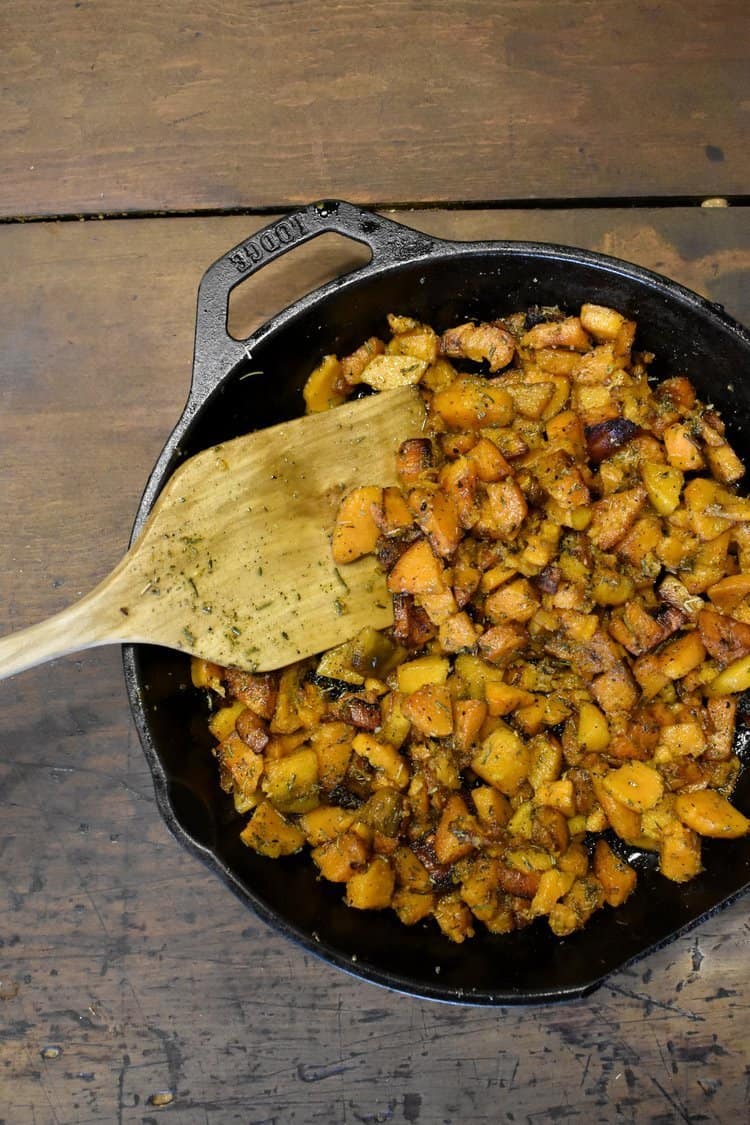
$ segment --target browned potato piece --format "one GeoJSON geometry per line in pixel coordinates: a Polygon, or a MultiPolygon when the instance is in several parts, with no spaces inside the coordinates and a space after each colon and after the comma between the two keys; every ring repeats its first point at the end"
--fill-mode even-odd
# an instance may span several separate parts
{"type": "Polygon", "coordinates": [[[512,397],[500,386],[485,380],[463,377],[456,380],[444,390],[437,393],[433,399],[433,408],[443,419],[448,427],[460,430],[476,430],[491,426],[503,426],[512,421],[514,412],[512,397]]]}
{"type": "MultiPolygon", "coordinates": [[[[373,335],[351,354],[343,358],[340,363],[340,375],[350,387],[360,383],[363,371],[376,355],[382,355],[385,350],[383,341],[373,335]]],[[[329,359],[336,357],[325,357],[329,359]]]]}
{"type": "Polygon", "coordinates": [[[344,498],[339,507],[334,527],[332,542],[332,554],[336,564],[345,564],[372,552],[379,538],[379,524],[382,520],[383,489],[375,486],[362,486],[354,489],[344,498]]]}
{"type": "Polygon", "coordinates": [[[523,493],[514,480],[509,479],[487,484],[485,498],[481,505],[476,527],[478,534],[493,539],[511,540],[517,537],[528,511],[528,507],[523,493]]]}
{"type": "Polygon", "coordinates": [[[623,860],[618,857],[604,840],[598,840],[595,846],[594,857],[594,872],[602,886],[605,900],[610,906],[616,907],[625,902],[635,888],[637,880],[636,872],[623,860]]]}
{"type": "Polygon", "coordinates": [[[598,501],[591,506],[592,518],[587,530],[588,537],[602,550],[609,550],[621,540],[635,521],[647,498],[647,494],[644,488],[638,486],[598,501]]]}
{"type": "Polygon", "coordinates": [[[508,365],[512,359],[515,352],[515,341],[513,335],[503,327],[486,323],[478,324],[466,323],[444,333],[440,341],[440,350],[442,354],[454,358],[464,357],[477,362],[487,361],[490,371],[494,372],[508,365]]]}
{"type": "Polygon", "coordinates": [[[712,610],[706,609],[698,612],[697,619],[700,636],[707,652],[723,666],[750,654],[750,625],[741,622],[732,617],[717,613],[712,610]]]}
{"type": "Polygon", "coordinates": [[[436,593],[445,589],[444,568],[434,554],[427,540],[417,540],[401,556],[391,571],[388,578],[388,589],[395,594],[404,593],[413,594],[436,593]]]}
{"type": "Polygon", "coordinates": [[[587,352],[591,345],[591,340],[583,328],[581,321],[578,317],[569,317],[562,320],[544,322],[535,326],[525,333],[521,340],[522,347],[532,348],[566,348],[581,352],[587,352]]]}

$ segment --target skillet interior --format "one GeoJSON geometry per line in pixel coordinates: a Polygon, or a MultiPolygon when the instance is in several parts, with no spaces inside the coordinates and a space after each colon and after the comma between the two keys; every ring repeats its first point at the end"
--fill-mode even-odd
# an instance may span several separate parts
{"type": "MultiPolygon", "coordinates": [[[[126,651],[126,673],[134,714],[154,776],[160,807],[175,835],[213,867],[232,889],[275,926],[339,966],[378,983],[432,998],[499,1005],[561,999],[586,993],[612,971],[663,942],[740,893],[750,882],[750,839],[704,843],[705,872],[685,887],[668,882],[644,864],[635,893],[621,909],[598,911],[583,931],[563,940],[555,939],[542,922],[514,936],[492,937],[479,926],[476,938],[462,947],[448,942],[433,925],[404,928],[391,911],[359,913],[342,906],[340,888],[318,881],[308,857],[264,860],[239,842],[240,818],[219,788],[203,696],[190,687],[188,659],[166,650],[142,646],[126,651]]],[[[702,399],[719,407],[739,456],[750,461],[750,338],[719,310],[677,286],[613,259],[547,246],[499,243],[448,247],[444,254],[348,278],[321,296],[304,299],[253,339],[251,359],[233,368],[195,413],[160,478],[164,481],[181,457],[249,430],[279,422],[302,413],[301,388],[312,367],[325,352],[349,352],[369,334],[385,334],[388,311],[410,314],[441,329],[465,319],[496,316],[536,304],[557,304],[574,311],[586,300],[612,305],[640,322],[636,347],[656,352],[655,375],[688,374],[702,399]]],[[[745,769],[735,798],[739,808],[750,815],[750,769],[745,769]]]]}

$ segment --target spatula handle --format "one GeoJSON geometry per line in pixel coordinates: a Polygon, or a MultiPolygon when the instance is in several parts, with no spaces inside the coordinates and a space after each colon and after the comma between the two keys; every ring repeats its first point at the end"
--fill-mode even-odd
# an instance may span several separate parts
{"type": "Polygon", "coordinates": [[[71,606],[37,624],[0,638],[0,679],[5,679],[27,669],[73,652],[123,639],[114,635],[110,626],[96,613],[97,599],[89,595],[71,606]]]}

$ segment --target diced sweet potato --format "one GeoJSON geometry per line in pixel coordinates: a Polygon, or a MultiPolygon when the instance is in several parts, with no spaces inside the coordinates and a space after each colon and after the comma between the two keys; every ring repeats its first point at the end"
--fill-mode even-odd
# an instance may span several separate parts
{"type": "Polygon", "coordinates": [[[486,615],[494,622],[499,623],[507,621],[515,621],[524,623],[530,620],[538,609],[540,604],[527,578],[520,578],[501,587],[486,599],[484,609],[486,615]]]}
{"type": "Polygon", "coordinates": [[[452,557],[458,546],[462,536],[458,507],[450,494],[440,490],[432,491],[419,487],[409,494],[409,505],[414,515],[415,521],[423,533],[428,539],[435,553],[441,557],[448,559],[452,557]]]}
{"type": "Polygon", "coordinates": [[[578,317],[568,317],[561,320],[543,322],[535,326],[525,333],[521,340],[522,347],[531,348],[564,348],[582,352],[587,352],[591,345],[591,339],[584,330],[581,321],[578,317]]]}
{"type": "Polygon", "coordinates": [[[375,356],[384,354],[385,349],[383,341],[373,336],[368,339],[352,353],[342,358],[340,365],[340,375],[348,386],[354,386],[360,383],[362,374],[364,370],[375,356]]]}
{"type": "Polygon", "coordinates": [[[701,451],[693,438],[688,425],[684,423],[674,423],[664,431],[663,438],[667,459],[670,465],[681,471],[694,471],[703,468],[705,463],[701,451]]]}
{"type": "Polygon", "coordinates": [[[675,800],[675,812],[685,826],[703,836],[721,838],[734,838],[743,836],[750,832],[750,821],[723,796],[714,790],[702,790],[694,792],[678,794],[675,800]]]}
{"type": "Polygon", "coordinates": [[[528,635],[521,625],[513,623],[496,625],[485,631],[479,638],[478,642],[480,650],[485,659],[493,663],[502,663],[506,661],[516,652],[525,647],[528,641],[528,635]]]}
{"type": "Polygon", "coordinates": [[[398,330],[392,329],[394,335],[387,347],[388,354],[408,355],[424,360],[429,364],[433,364],[438,357],[439,347],[439,338],[433,329],[428,325],[413,322],[409,327],[403,327],[398,330]]]}
{"type": "Polygon", "coordinates": [[[461,430],[476,430],[489,426],[503,426],[512,421],[514,413],[512,397],[502,387],[485,380],[464,377],[456,380],[444,390],[437,393],[433,399],[433,408],[443,419],[449,428],[461,430]]]}
{"type": "Polygon", "coordinates": [[[476,529],[478,534],[493,539],[510,541],[517,537],[528,511],[526,500],[521,490],[514,480],[510,478],[486,485],[486,496],[481,504],[476,529]]]}
{"type": "Polygon", "coordinates": [[[670,642],[662,649],[657,658],[657,667],[671,680],[681,679],[703,662],[706,652],[700,633],[696,631],[691,631],[670,642]]]}
{"type": "Polygon", "coordinates": [[[391,866],[387,858],[377,854],[364,870],[353,873],[347,881],[345,898],[348,906],[358,909],[383,909],[390,906],[395,887],[395,877],[391,866]]]}
{"type": "Polygon", "coordinates": [[[459,612],[451,615],[439,626],[438,637],[441,647],[447,652],[454,653],[474,647],[477,641],[478,630],[466,612],[459,612]]]}
{"type": "Polygon", "coordinates": [[[270,803],[282,813],[299,813],[309,811],[319,803],[318,786],[318,757],[312,748],[303,748],[285,757],[271,761],[266,761],[262,787],[270,803]]]}
{"type": "Polygon", "coordinates": [[[660,515],[669,515],[678,507],[684,480],[683,472],[675,467],[647,461],[641,465],[641,475],[651,503],[660,515]]]}
{"type": "Polygon", "coordinates": [[[730,616],[723,615],[707,608],[697,614],[698,632],[708,654],[721,664],[726,665],[750,654],[750,625],[741,622],[730,616]]]}
{"type": "Polygon", "coordinates": [[[455,794],[449,797],[446,803],[436,830],[434,846],[436,856],[439,862],[445,864],[452,864],[474,851],[479,841],[479,827],[475,817],[470,813],[462,796],[455,794]]]}
{"type": "Polygon", "coordinates": [[[267,800],[257,806],[248,824],[240,834],[241,841],[260,854],[272,858],[291,854],[300,850],[305,842],[304,833],[295,825],[289,821],[267,800]]]}
{"type": "Polygon", "coordinates": [[[515,412],[523,417],[536,420],[542,418],[555,395],[556,387],[553,382],[536,383],[519,381],[503,377],[501,385],[512,397],[515,412]]]}
{"type": "Polygon", "coordinates": [[[595,846],[593,866],[594,872],[602,887],[605,900],[610,906],[616,907],[625,902],[635,888],[637,880],[636,872],[625,861],[618,857],[604,840],[598,840],[595,846]]]}
{"type": "Polygon", "coordinates": [[[409,768],[406,760],[398,752],[394,746],[368,732],[360,732],[353,739],[352,748],[356,754],[363,758],[371,765],[373,769],[381,771],[395,788],[402,789],[408,785],[410,778],[409,768]]]}
{"type": "Polygon", "coordinates": [[[434,910],[434,916],[442,932],[451,940],[457,943],[462,943],[466,939],[474,936],[474,931],[471,912],[458,893],[454,892],[438,897],[434,910]]]}
{"type": "Polygon", "coordinates": [[[486,483],[494,482],[512,474],[512,469],[498,447],[491,440],[481,436],[478,441],[466,452],[466,461],[474,467],[478,479],[486,483]]]}
{"type": "Polygon", "coordinates": [[[305,384],[303,392],[307,413],[315,413],[324,411],[341,404],[345,401],[346,395],[344,387],[344,372],[341,364],[335,355],[327,355],[309,376],[305,384]]]}
{"type": "Polygon", "coordinates": [[[453,713],[450,693],[447,685],[431,683],[425,685],[403,699],[401,707],[403,713],[420,733],[428,737],[445,737],[453,733],[453,713]]]}
{"type": "Polygon", "coordinates": [[[518,708],[531,704],[534,700],[533,694],[516,685],[507,684],[501,681],[488,681],[485,685],[485,691],[488,711],[491,716],[502,716],[510,714],[518,708]]]}
{"type": "Polygon", "coordinates": [[[635,521],[647,498],[646,490],[639,486],[615,494],[598,501],[592,505],[592,518],[587,530],[588,537],[602,550],[609,550],[621,540],[635,521]]]}
{"type": "Polygon", "coordinates": [[[738,574],[728,576],[720,580],[708,588],[706,592],[709,598],[719,611],[723,613],[731,613],[739,603],[750,595],[750,573],[742,572],[738,574]]]}
{"type": "Polygon", "coordinates": [[[745,474],[745,467],[740,459],[728,443],[724,442],[714,447],[705,446],[705,455],[709,468],[716,479],[724,484],[733,484],[740,480],[745,474]]]}
{"type": "Polygon", "coordinates": [[[531,764],[531,753],[528,747],[516,733],[506,724],[502,724],[489,735],[472,759],[471,766],[475,773],[489,784],[508,796],[513,797],[527,777],[531,764]]]}
{"type": "Polygon", "coordinates": [[[387,582],[390,593],[418,594],[439,592],[446,589],[443,564],[437,559],[426,539],[418,539],[403,553],[391,570],[387,582]]]}
{"type": "Polygon", "coordinates": [[[364,486],[353,489],[342,501],[337,513],[332,540],[332,553],[334,561],[338,564],[345,564],[374,551],[380,533],[379,524],[382,520],[383,489],[375,486],[364,486]]]}
{"type": "Polygon", "coordinates": [[[566,509],[577,508],[589,503],[590,497],[589,489],[584,483],[579,469],[570,462],[570,454],[558,449],[543,455],[536,459],[533,466],[534,473],[541,485],[552,499],[566,509]]]}
{"type": "Polygon", "coordinates": [[[323,877],[332,882],[347,882],[355,874],[366,866],[369,855],[369,847],[363,837],[353,830],[348,830],[330,841],[312,849],[310,855],[318,867],[323,877]]]}
{"type": "Polygon", "coordinates": [[[420,483],[432,467],[434,463],[434,454],[431,441],[427,438],[412,438],[403,442],[398,449],[396,457],[396,470],[400,480],[406,486],[412,487],[420,483]]]}
{"type": "Polygon", "coordinates": [[[702,868],[700,836],[677,820],[673,827],[659,842],[660,872],[667,878],[676,882],[686,882],[698,874],[702,868]]]}
{"type": "Polygon", "coordinates": [[[632,761],[607,774],[603,779],[602,784],[611,797],[627,808],[639,813],[654,806],[662,796],[664,784],[659,772],[652,767],[638,761],[632,761]]]}
{"type": "Polygon", "coordinates": [[[625,321],[624,315],[609,307],[585,302],[580,309],[580,321],[583,329],[598,340],[612,341],[616,339],[625,321]]]}

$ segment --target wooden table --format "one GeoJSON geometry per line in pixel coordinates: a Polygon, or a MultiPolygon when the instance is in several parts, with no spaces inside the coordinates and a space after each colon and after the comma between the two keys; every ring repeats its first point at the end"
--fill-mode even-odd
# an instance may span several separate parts
{"type": "MultiPolygon", "coordinates": [[[[748,8],[740,2],[578,0],[412,4],[391,0],[367,11],[347,0],[330,8],[306,2],[205,5],[198,13],[173,1],[50,5],[8,0],[2,12],[0,245],[0,632],[18,628],[60,608],[106,573],[124,549],[141,488],[188,392],[196,284],[204,268],[225,249],[298,201],[334,194],[382,207],[427,204],[402,219],[447,238],[519,237],[597,248],[659,270],[716,300],[750,324],[748,8]],[[705,197],[722,197],[731,207],[700,208],[705,197]]],[[[647,959],[615,975],[591,997],[565,1006],[493,1011],[420,1002],[350,979],[299,950],[256,919],[170,837],[155,807],[151,781],[127,708],[119,652],[105,649],[60,661],[0,685],[0,1120],[8,1125],[83,1122],[321,1123],[726,1122],[748,1118],[748,900],[739,902],[647,959]]],[[[352,246],[330,239],[313,243],[237,293],[232,324],[247,329],[352,261],[352,246]]]]}

